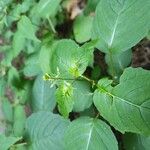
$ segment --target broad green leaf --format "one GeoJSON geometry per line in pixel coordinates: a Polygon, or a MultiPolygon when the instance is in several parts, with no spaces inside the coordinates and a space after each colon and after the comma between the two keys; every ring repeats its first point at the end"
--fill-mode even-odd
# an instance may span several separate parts
{"type": "Polygon", "coordinates": [[[14,144],[22,138],[17,137],[13,137],[13,136],[6,137],[5,135],[1,134],[0,135],[0,149],[3,150],[7,150],[14,144]]]}
{"type": "Polygon", "coordinates": [[[83,74],[87,67],[89,62],[89,58],[85,52],[85,49],[79,47],[74,41],[65,39],[57,42],[56,43],[53,48],[52,53],[50,60],[50,67],[51,73],[57,75],[57,77],[59,76],[63,78],[73,78],[78,77],[82,74],[83,74]]]}
{"type": "Polygon", "coordinates": [[[118,78],[122,73],[125,68],[131,63],[132,55],[132,50],[130,49],[126,51],[118,54],[109,54],[109,53],[105,55],[105,60],[108,66],[108,70],[109,74],[113,76],[114,78],[118,78]]]}
{"type": "Polygon", "coordinates": [[[150,87],[150,83],[149,85],[150,77],[150,72],[146,70],[144,70],[140,68],[132,69],[134,68],[126,68],[124,72],[120,79],[120,82],[117,86],[113,87],[111,85],[112,80],[105,79],[101,79],[98,84],[98,89],[95,91],[94,96],[94,103],[97,108],[100,112],[101,115],[114,127],[118,130],[124,133],[125,132],[131,132],[143,134],[148,135],[150,135],[150,91],[149,93],[150,87]]]}
{"type": "Polygon", "coordinates": [[[150,23],[146,20],[150,20],[150,10],[149,12],[150,5],[150,1],[148,0],[100,0],[100,1],[96,9],[96,13],[93,25],[93,39],[98,38],[99,38],[99,43],[97,46],[97,48],[106,53],[112,52],[111,53],[121,52],[125,51],[129,49],[137,43],[143,38],[145,37],[149,29],[149,27],[150,23]],[[137,14],[135,15],[132,14],[137,14]]]}
{"type": "Polygon", "coordinates": [[[72,85],[68,82],[64,81],[61,85],[60,84],[56,91],[56,100],[58,104],[58,108],[60,113],[66,118],[70,115],[69,114],[72,110],[73,109],[74,101],[72,97],[73,95],[73,89],[72,85]]]}
{"type": "Polygon", "coordinates": [[[118,149],[117,144],[117,142],[114,135],[110,128],[107,124],[100,120],[87,117],[82,117],[72,122],[67,129],[65,133],[65,150],[70,150],[70,148],[73,150],[116,150],[118,149]]]}
{"type": "Polygon", "coordinates": [[[74,102],[73,111],[77,112],[82,111],[90,107],[92,103],[93,99],[93,93],[91,92],[91,88],[90,83],[89,83],[85,81],[76,81],[72,84],[73,88],[73,95],[72,99],[74,102]]]}
{"type": "Polygon", "coordinates": [[[91,39],[91,32],[93,20],[93,16],[89,16],[79,15],[80,16],[76,17],[73,27],[73,31],[74,33],[75,39],[78,43],[82,43],[87,41],[91,39]]]}
{"type": "Polygon", "coordinates": [[[69,121],[65,119],[58,115],[52,114],[53,113],[43,111],[43,112],[34,113],[28,118],[26,126],[27,133],[29,136],[30,137],[32,150],[43,150],[41,149],[48,150],[50,149],[55,150],[63,150],[64,148],[64,143],[63,139],[64,137],[64,133],[69,124],[69,121]]]}
{"type": "Polygon", "coordinates": [[[39,16],[37,17],[48,18],[50,16],[54,16],[56,13],[59,7],[61,0],[40,0],[36,6],[35,4],[35,6],[32,13],[34,13],[31,15],[36,15],[36,17],[39,16]]]}
{"type": "Polygon", "coordinates": [[[42,75],[39,75],[36,79],[33,86],[32,93],[32,105],[33,111],[38,111],[42,110],[49,111],[53,111],[54,108],[56,104],[55,97],[55,88],[56,90],[55,86],[51,87],[51,85],[50,81],[44,81],[42,77],[42,75]]]}
{"type": "Polygon", "coordinates": [[[123,139],[124,141],[124,145],[125,145],[124,147],[128,150],[149,150],[150,146],[150,137],[148,137],[136,134],[126,133],[128,134],[125,134],[123,139]]]}
{"type": "Polygon", "coordinates": [[[21,32],[23,37],[27,39],[28,39],[39,42],[39,41],[35,35],[35,34],[37,27],[33,25],[29,18],[26,16],[22,16],[19,22],[18,23],[18,32],[21,32]]]}
{"type": "Polygon", "coordinates": [[[39,54],[34,54],[30,56],[29,56],[25,62],[25,66],[23,71],[24,75],[30,77],[38,75],[41,73],[41,70],[39,62],[39,54]]]}

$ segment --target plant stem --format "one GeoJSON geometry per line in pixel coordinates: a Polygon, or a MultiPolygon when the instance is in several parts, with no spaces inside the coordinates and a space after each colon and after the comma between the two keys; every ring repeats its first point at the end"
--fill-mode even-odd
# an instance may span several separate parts
{"type": "Polygon", "coordinates": [[[81,75],[82,78],[86,80],[92,84],[92,86],[95,86],[96,85],[95,81],[90,79],[85,76],[81,75]]]}
{"type": "Polygon", "coordinates": [[[47,17],[49,24],[54,34],[56,34],[56,31],[52,22],[50,18],[48,17],[47,17]]]}

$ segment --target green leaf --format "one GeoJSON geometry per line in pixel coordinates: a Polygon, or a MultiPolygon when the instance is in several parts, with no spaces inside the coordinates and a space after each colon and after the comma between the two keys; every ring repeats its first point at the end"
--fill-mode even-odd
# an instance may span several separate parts
{"type": "Polygon", "coordinates": [[[56,150],[63,150],[64,148],[64,140],[63,142],[64,133],[69,124],[69,121],[65,119],[58,115],[53,114],[49,112],[39,112],[31,115],[27,120],[26,129],[31,141],[31,144],[32,150],[43,150],[41,149],[47,150],[51,149],[56,150]]]}
{"type": "Polygon", "coordinates": [[[131,63],[132,55],[132,50],[130,49],[126,51],[118,54],[109,54],[109,53],[105,55],[105,60],[108,66],[108,70],[109,74],[116,78],[118,78],[122,73],[125,68],[131,63]]]}
{"type": "Polygon", "coordinates": [[[124,144],[126,149],[129,150],[134,150],[132,149],[139,150],[149,150],[150,144],[150,137],[148,137],[136,134],[127,133],[126,135],[125,133],[123,140],[124,138],[124,144]]]}
{"type": "Polygon", "coordinates": [[[53,47],[53,48],[50,60],[50,67],[51,73],[57,75],[57,77],[59,76],[63,78],[73,78],[78,77],[82,74],[83,74],[87,67],[89,62],[89,58],[85,52],[85,49],[79,47],[74,41],[65,39],[57,42],[55,44],[53,47]]]}
{"type": "Polygon", "coordinates": [[[42,75],[39,75],[36,79],[33,86],[32,93],[33,96],[32,101],[32,105],[33,111],[38,111],[42,110],[49,111],[53,111],[53,108],[54,110],[56,104],[55,97],[55,88],[56,90],[55,86],[51,87],[51,85],[50,81],[44,81],[42,77],[42,75]]]}
{"type": "Polygon", "coordinates": [[[95,49],[97,42],[98,44],[98,40],[93,40],[89,42],[87,42],[80,47],[82,48],[84,52],[83,53],[85,54],[88,61],[88,65],[92,67],[93,67],[94,61],[94,57],[93,52],[94,54],[94,47],[95,49]]]}
{"type": "Polygon", "coordinates": [[[23,70],[24,75],[30,77],[38,75],[41,73],[41,70],[39,62],[39,54],[36,54],[36,53],[32,55],[28,57],[28,58],[25,62],[25,66],[23,70]]]}
{"type": "Polygon", "coordinates": [[[19,54],[22,49],[23,51],[26,41],[26,40],[23,35],[21,31],[20,33],[19,29],[14,35],[13,38],[13,44],[12,42],[13,50],[13,57],[15,57],[19,54]]]}
{"type": "Polygon", "coordinates": [[[38,4],[36,5],[35,5],[34,9],[32,13],[34,13],[31,15],[35,15],[39,17],[46,18],[50,16],[54,16],[56,13],[59,7],[61,0],[45,0],[47,1],[43,0],[40,0],[38,4]]]}
{"type": "Polygon", "coordinates": [[[51,46],[43,45],[40,51],[39,58],[41,69],[43,72],[44,73],[49,73],[50,71],[50,66],[49,68],[50,60],[50,52],[52,48],[50,47],[51,46]]]}
{"type": "Polygon", "coordinates": [[[35,34],[37,27],[32,24],[30,20],[27,16],[22,16],[19,22],[18,23],[18,31],[21,32],[24,38],[39,42],[39,41],[35,35],[35,34]]]}
{"type": "Polygon", "coordinates": [[[150,1],[148,0],[119,0],[101,0],[98,5],[96,9],[96,13],[93,25],[93,39],[98,38],[99,38],[99,43],[97,46],[97,48],[106,53],[113,52],[111,53],[121,52],[125,51],[129,49],[137,43],[143,38],[145,37],[149,29],[149,27],[150,23],[146,20],[150,20],[150,10],[149,12],[150,5],[150,1]],[[137,15],[132,15],[135,14],[137,15]]]}
{"type": "Polygon", "coordinates": [[[131,132],[143,134],[150,135],[150,117],[149,119],[150,113],[150,95],[149,88],[150,90],[150,85],[148,81],[150,81],[150,72],[146,70],[144,70],[140,68],[132,69],[134,68],[126,68],[124,72],[120,79],[120,83],[117,86],[113,87],[111,85],[112,81],[107,79],[101,79],[98,84],[98,88],[94,93],[94,103],[97,108],[100,112],[101,115],[114,127],[118,130],[124,133],[125,132],[131,132]]]}
{"type": "Polygon", "coordinates": [[[18,104],[18,106],[17,104],[14,108],[14,117],[13,128],[13,132],[15,136],[20,136],[18,137],[24,136],[24,131],[26,119],[26,115],[25,110],[23,105],[18,104]]]}
{"type": "Polygon", "coordinates": [[[107,124],[100,120],[87,117],[82,117],[72,122],[66,131],[65,138],[65,150],[70,150],[70,148],[73,150],[117,150],[117,142],[110,128],[107,124]]]}
{"type": "Polygon", "coordinates": [[[147,35],[147,37],[150,41],[150,30],[147,35]]]}
{"type": "Polygon", "coordinates": [[[5,116],[5,120],[9,122],[13,122],[13,110],[12,105],[9,100],[5,98],[5,99],[2,100],[2,108],[1,106],[4,116],[5,116]]]}
{"type": "Polygon", "coordinates": [[[13,137],[13,136],[6,137],[5,135],[1,134],[0,135],[0,149],[3,150],[7,150],[14,144],[22,138],[17,137],[13,137]]]}
{"type": "Polygon", "coordinates": [[[73,31],[74,33],[75,39],[78,43],[82,43],[87,41],[90,40],[91,36],[91,32],[93,20],[93,16],[89,16],[79,15],[80,16],[76,17],[73,27],[73,31]]]}
{"type": "Polygon", "coordinates": [[[91,92],[91,88],[90,83],[89,83],[85,81],[76,81],[72,84],[73,88],[73,95],[72,99],[74,102],[73,110],[76,112],[82,111],[90,107],[93,101],[93,93],[91,92]]]}
{"type": "Polygon", "coordinates": [[[87,3],[84,10],[84,13],[87,15],[91,13],[94,13],[96,8],[96,7],[100,0],[87,0],[87,3]]]}
{"type": "Polygon", "coordinates": [[[72,111],[74,102],[72,98],[73,94],[73,89],[72,85],[68,82],[65,81],[57,88],[56,93],[56,100],[58,104],[58,108],[60,113],[66,118],[68,117],[70,112],[72,111]]]}
{"type": "Polygon", "coordinates": [[[19,73],[15,67],[11,67],[8,72],[8,80],[7,78],[8,82],[7,80],[8,84],[16,86],[19,84],[20,80],[19,73]]]}

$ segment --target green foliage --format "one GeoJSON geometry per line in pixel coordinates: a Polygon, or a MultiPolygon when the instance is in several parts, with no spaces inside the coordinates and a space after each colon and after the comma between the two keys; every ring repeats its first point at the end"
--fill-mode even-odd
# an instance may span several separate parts
{"type": "Polygon", "coordinates": [[[107,120],[118,130],[124,133],[125,132],[133,132],[148,135],[150,134],[150,122],[149,117],[150,113],[149,104],[150,106],[149,100],[150,94],[149,89],[150,87],[147,82],[148,81],[150,80],[150,72],[142,69],[135,69],[129,68],[124,71],[124,72],[120,79],[120,83],[114,87],[111,86],[112,81],[107,79],[101,79],[98,84],[98,89],[95,91],[94,96],[94,103],[97,108],[101,113],[102,116],[107,120]]]}
{"type": "Polygon", "coordinates": [[[13,136],[6,137],[5,135],[1,134],[0,135],[0,144],[1,148],[0,146],[1,150],[7,150],[14,144],[22,138],[17,137],[13,137],[13,136]]]}
{"type": "Polygon", "coordinates": [[[147,137],[142,135],[127,133],[129,134],[125,134],[124,137],[124,142],[126,149],[131,150],[135,149],[138,150],[143,150],[141,149],[145,150],[148,150],[150,146],[150,142],[148,141],[150,141],[150,137],[147,137]]]}
{"type": "Polygon", "coordinates": [[[88,61],[89,61],[86,54],[84,49],[78,46],[74,41],[70,40],[68,40],[64,39],[64,40],[59,41],[55,44],[51,53],[50,64],[51,73],[57,75],[58,77],[67,78],[74,78],[78,77],[83,74],[86,69],[86,68],[88,65],[88,61]]]}
{"type": "Polygon", "coordinates": [[[85,4],[80,3],[76,4],[76,1],[67,0],[63,1],[59,0],[24,0],[20,1],[4,0],[0,0],[0,106],[0,122],[2,133],[0,136],[0,150],[71,150],[123,150],[149,150],[150,144],[150,72],[141,68],[132,68],[132,64],[134,56],[132,49],[140,40],[149,38],[150,24],[150,0],[87,0],[85,4]]]}
{"type": "Polygon", "coordinates": [[[40,0],[34,7],[32,13],[32,15],[35,15],[35,17],[47,18],[51,16],[55,15],[59,7],[59,4],[61,0],[50,0],[44,1],[46,0],[40,0]]]}
{"type": "Polygon", "coordinates": [[[55,88],[56,90],[55,86],[51,87],[51,84],[48,82],[43,80],[42,75],[39,75],[36,79],[33,86],[32,93],[33,96],[32,101],[32,107],[33,111],[45,110],[46,111],[53,111],[53,108],[54,110],[56,104],[55,97],[55,88]]]}
{"type": "Polygon", "coordinates": [[[69,121],[63,118],[58,115],[53,114],[49,112],[43,111],[41,112],[35,113],[30,116],[27,121],[26,127],[27,131],[27,133],[31,141],[31,146],[33,150],[40,150],[42,149],[49,150],[49,148],[57,150],[62,150],[64,146],[63,137],[66,129],[69,124],[69,121]]]}
{"type": "Polygon", "coordinates": [[[76,120],[71,123],[68,128],[65,135],[65,149],[68,150],[70,149],[70,147],[74,150],[78,150],[83,149],[81,150],[86,150],[91,149],[89,150],[109,149],[110,146],[112,150],[117,150],[117,142],[110,128],[107,124],[100,120],[87,117],[83,117],[76,120]]]}
{"type": "Polygon", "coordinates": [[[87,16],[81,15],[77,17],[74,23],[74,27],[73,27],[75,38],[78,43],[82,43],[87,41],[91,39],[91,30],[92,26],[93,18],[92,16],[87,16]]]}
{"type": "Polygon", "coordinates": [[[60,113],[65,117],[68,117],[70,112],[72,111],[74,102],[72,98],[73,94],[73,89],[71,84],[67,82],[64,81],[57,89],[56,94],[56,100],[58,104],[58,108],[60,113]]]}
{"type": "Polygon", "coordinates": [[[97,46],[100,50],[106,53],[110,53],[108,52],[114,53],[121,52],[125,51],[133,46],[143,38],[147,34],[149,27],[150,23],[146,21],[150,19],[150,12],[148,11],[150,7],[150,1],[144,0],[132,0],[134,1],[128,0],[120,0],[122,1],[115,0],[109,1],[111,0],[101,0],[98,5],[96,11],[96,15],[94,19],[93,28],[93,38],[99,38],[99,43],[97,46]],[[132,14],[136,13],[136,15],[132,14]],[[143,16],[144,13],[144,18],[143,16]]]}

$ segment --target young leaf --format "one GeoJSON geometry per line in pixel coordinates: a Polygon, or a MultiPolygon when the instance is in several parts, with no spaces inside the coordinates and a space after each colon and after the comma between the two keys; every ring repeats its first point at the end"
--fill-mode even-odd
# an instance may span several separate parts
{"type": "Polygon", "coordinates": [[[93,16],[87,16],[82,15],[78,16],[75,20],[73,28],[75,38],[78,43],[82,43],[87,41],[90,40],[91,36],[91,32],[93,19],[93,16]]]}
{"type": "Polygon", "coordinates": [[[58,75],[58,71],[60,75],[60,77],[69,78],[73,78],[78,77],[82,74],[83,74],[85,70],[88,65],[89,59],[90,58],[86,56],[88,55],[86,54],[84,49],[79,47],[74,41],[70,40],[69,40],[63,39],[65,40],[61,40],[56,43],[53,48],[52,53],[50,60],[50,69],[52,74],[54,74],[58,75]]]}
{"type": "Polygon", "coordinates": [[[38,111],[42,110],[49,111],[53,111],[54,108],[56,104],[55,97],[55,88],[56,90],[55,86],[53,87],[51,87],[51,85],[49,81],[44,81],[42,77],[42,75],[39,75],[36,79],[33,86],[32,93],[33,97],[32,101],[32,105],[33,111],[38,111]]]}
{"type": "Polygon", "coordinates": [[[116,150],[118,149],[117,142],[110,128],[107,124],[100,120],[87,117],[82,117],[72,122],[67,129],[65,133],[65,150],[70,150],[70,148],[73,150],[106,150],[104,149],[111,150],[116,150]]]}
{"type": "Polygon", "coordinates": [[[14,144],[22,138],[17,137],[13,137],[13,136],[6,137],[5,135],[1,134],[0,135],[0,149],[3,150],[7,150],[14,144]]]}
{"type": "Polygon", "coordinates": [[[124,133],[125,132],[133,132],[143,134],[150,135],[150,121],[149,117],[150,113],[150,95],[149,88],[150,90],[150,85],[148,81],[150,81],[150,72],[146,70],[139,68],[136,69],[130,68],[124,70],[124,72],[120,79],[120,83],[117,86],[113,87],[111,85],[111,81],[107,79],[103,79],[99,81],[98,85],[98,89],[95,91],[94,96],[94,103],[97,108],[100,112],[103,117],[113,126],[118,130],[124,133]]]}
{"type": "Polygon", "coordinates": [[[93,25],[93,39],[98,38],[99,38],[99,43],[97,46],[99,49],[106,53],[113,52],[111,53],[121,52],[125,51],[129,49],[137,43],[143,38],[145,37],[149,29],[149,27],[150,23],[146,20],[150,20],[150,10],[149,12],[150,5],[150,1],[148,0],[100,0],[96,10],[96,14],[93,25]],[[132,15],[135,14],[137,15],[132,15]]]}
{"type": "Polygon", "coordinates": [[[134,150],[132,149],[141,150],[149,150],[150,144],[150,136],[148,137],[143,136],[138,134],[134,134],[129,133],[125,134],[123,139],[124,141],[123,140],[124,144],[124,147],[128,150],[134,150]]]}
{"type": "Polygon", "coordinates": [[[65,119],[58,115],[53,114],[49,112],[42,111],[42,112],[35,113],[30,116],[27,120],[26,128],[27,130],[27,134],[28,134],[31,141],[31,149],[34,150],[43,150],[41,149],[47,150],[51,149],[56,150],[63,150],[64,148],[64,140],[63,142],[64,133],[69,124],[69,121],[65,119]]]}
{"type": "Polygon", "coordinates": [[[65,117],[67,118],[68,117],[70,112],[71,112],[73,108],[74,100],[72,99],[73,93],[73,88],[71,84],[65,81],[57,88],[56,93],[56,100],[58,104],[58,108],[60,113],[65,117]]]}
{"type": "Polygon", "coordinates": [[[74,102],[73,110],[76,112],[82,111],[90,107],[92,103],[93,99],[93,93],[91,91],[90,83],[89,83],[85,81],[76,81],[72,84],[73,88],[73,96],[72,98],[74,102]]]}

